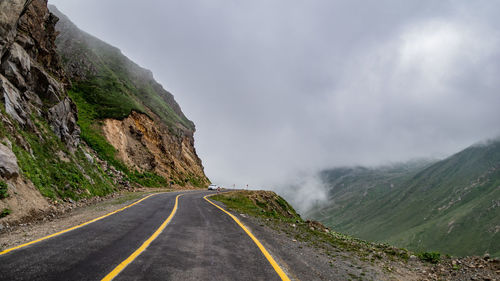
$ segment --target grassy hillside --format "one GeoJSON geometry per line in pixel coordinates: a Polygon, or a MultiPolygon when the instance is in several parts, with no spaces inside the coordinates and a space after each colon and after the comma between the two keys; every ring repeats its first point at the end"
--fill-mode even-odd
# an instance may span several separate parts
{"type": "MultiPolygon", "coordinates": [[[[86,152],[82,146],[78,147],[74,153],[70,153],[66,145],[54,134],[45,120],[34,115],[30,118],[37,128],[38,134],[24,130],[15,122],[11,120],[10,124],[14,124],[14,131],[5,128],[3,122],[0,122],[0,138],[4,144],[10,143],[17,158],[22,175],[29,179],[39,190],[41,194],[51,199],[70,198],[77,200],[81,198],[106,195],[116,190],[113,180],[97,163],[88,160],[85,154],[86,152]],[[24,139],[23,145],[19,145],[16,139],[24,139]]],[[[3,109],[0,116],[3,120],[10,119],[3,109]]]]}
{"type": "Polygon", "coordinates": [[[483,145],[472,146],[446,159],[430,165],[371,169],[362,168],[346,169],[336,169],[322,172],[323,179],[330,187],[328,203],[308,215],[322,221],[341,232],[345,232],[364,239],[389,243],[419,251],[428,250],[436,250],[454,255],[489,254],[500,257],[500,140],[483,145]]]}

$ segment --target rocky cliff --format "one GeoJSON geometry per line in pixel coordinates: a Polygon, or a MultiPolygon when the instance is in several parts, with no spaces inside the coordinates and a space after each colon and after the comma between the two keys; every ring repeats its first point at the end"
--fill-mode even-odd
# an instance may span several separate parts
{"type": "MultiPolygon", "coordinates": [[[[37,187],[42,187],[42,179],[47,173],[35,171],[44,167],[43,155],[37,155],[41,146],[56,141],[57,148],[50,152],[60,152],[60,155],[74,153],[79,144],[80,129],[77,125],[76,107],[66,93],[65,88],[66,78],[55,49],[55,24],[58,20],[48,11],[46,1],[35,1],[13,0],[0,2],[0,54],[1,58],[0,73],[0,195],[0,218],[10,214],[10,218],[17,218],[29,212],[43,210],[49,207],[48,201],[41,195],[37,187]],[[36,165],[29,165],[37,160],[41,161],[36,165]],[[31,177],[39,179],[31,182],[31,177]]],[[[55,191],[57,184],[50,187],[45,186],[45,190],[55,191]]]]}
{"type": "Polygon", "coordinates": [[[93,45],[90,53],[88,49],[69,48],[63,53],[61,46],[86,45],[85,38],[92,38],[77,29],[64,16],[64,21],[58,25],[59,18],[49,11],[46,0],[10,0],[0,2],[0,220],[19,220],[31,214],[50,211],[63,201],[72,202],[83,198],[105,195],[120,189],[138,186],[202,186],[209,182],[193,146],[194,124],[185,117],[172,95],[155,82],[150,72],[141,68],[126,58],[115,48],[95,39],[102,48],[93,45]],[[74,29],[60,28],[61,35],[59,40],[56,25],[60,27],[69,26],[74,29]],[[97,56],[103,64],[96,64],[90,56],[97,56]],[[100,80],[96,76],[115,79],[100,80]]]}
{"type": "Polygon", "coordinates": [[[4,104],[5,112],[23,128],[39,134],[38,130],[30,116],[34,114],[47,120],[54,133],[65,142],[70,149],[74,149],[79,144],[79,129],[76,123],[76,108],[66,94],[64,86],[65,78],[55,47],[55,24],[58,20],[48,10],[45,1],[1,1],[0,51],[1,57],[0,90],[2,94],[1,100],[4,104]]]}
{"type": "Polygon", "coordinates": [[[167,127],[144,114],[138,113],[133,111],[128,117],[122,120],[108,119],[104,120],[103,127],[103,132],[106,138],[118,152],[118,159],[124,162],[127,166],[140,171],[153,171],[161,176],[176,181],[178,184],[185,185],[178,180],[180,179],[188,182],[192,185],[199,186],[206,183],[203,174],[203,168],[194,148],[193,139],[191,135],[178,136],[170,134],[167,127]]]}
{"type": "Polygon", "coordinates": [[[122,54],[120,50],[80,30],[63,14],[51,5],[50,10],[60,18],[55,28],[60,34],[56,40],[58,51],[61,56],[64,68],[72,83],[70,94],[78,106],[83,139],[104,158],[125,171],[136,171],[148,175],[152,173],[166,179],[169,185],[202,187],[209,183],[203,171],[203,166],[195,151],[193,135],[196,127],[184,114],[171,93],[167,91],[155,81],[151,72],[137,65],[122,54]],[[111,144],[115,152],[106,149],[107,144],[111,144]]]}

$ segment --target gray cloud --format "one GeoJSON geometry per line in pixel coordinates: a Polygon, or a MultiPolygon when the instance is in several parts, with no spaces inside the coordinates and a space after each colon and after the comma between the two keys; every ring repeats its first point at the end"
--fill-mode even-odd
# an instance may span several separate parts
{"type": "Polygon", "coordinates": [[[271,187],[286,191],[287,183],[312,182],[307,175],[322,168],[356,164],[373,165],[419,157],[445,156],[483,139],[499,135],[500,75],[500,22],[497,18],[498,4],[491,1],[215,1],[102,1],[50,0],[81,28],[118,47],[129,57],[143,66],[152,70],[157,80],[173,93],[187,116],[197,124],[196,145],[209,177],[217,183],[271,187]]]}

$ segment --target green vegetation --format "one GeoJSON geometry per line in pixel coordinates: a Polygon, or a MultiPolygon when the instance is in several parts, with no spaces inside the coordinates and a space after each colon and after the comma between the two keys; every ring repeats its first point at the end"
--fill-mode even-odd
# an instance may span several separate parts
{"type": "Polygon", "coordinates": [[[249,214],[256,217],[262,217],[279,219],[285,221],[295,222],[297,221],[301,222],[302,220],[296,212],[284,199],[272,192],[268,192],[262,191],[258,192],[246,191],[236,192],[224,193],[210,197],[213,199],[224,203],[229,208],[241,212],[249,214]]]}
{"type": "Polygon", "coordinates": [[[162,187],[167,185],[166,179],[154,173],[148,172],[141,173],[137,171],[130,171],[126,165],[123,162],[116,158],[116,150],[105,138],[101,130],[102,122],[95,106],[87,102],[82,95],[72,90],[68,92],[68,93],[77,106],[79,115],[78,124],[81,130],[81,137],[99,156],[117,169],[125,173],[130,181],[137,183],[143,186],[152,187],[162,187]]]}
{"type": "Polygon", "coordinates": [[[158,175],[156,173],[148,172],[141,173],[136,171],[132,171],[134,172],[127,172],[128,178],[132,181],[138,183],[143,186],[152,187],[163,187],[167,186],[167,181],[165,178],[158,175]]]}
{"type": "MultiPolygon", "coordinates": [[[[100,120],[107,118],[122,119],[128,116],[132,110],[147,114],[146,107],[159,117],[174,133],[180,125],[189,131],[194,131],[194,124],[184,116],[179,106],[171,94],[155,81],[151,73],[131,61],[116,48],[109,45],[94,37],[82,32],[69,22],[65,26],[66,30],[57,38],[56,42],[64,65],[80,65],[79,76],[83,75],[84,79],[73,80],[73,99],[77,96],[85,101],[94,113],[93,120],[100,120]],[[76,39],[71,36],[81,35],[76,39]]],[[[62,21],[67,19],[63,16],[62,21]]]]}
{"type": "Polygon", "coordinates": [[[11,210],[7,208],[5,208],[1,211],[3,212],[0,212],[0,218],[2,218],[10,214],[11,214],[11,210]]]}
{"type": "Polygon", "coordinates": [[[458,256],[490,254],[495,257],[500,257],[500,234],[494,231],[497,226],[500,215],[500,188],[500,140],[488,144],[473,146],[446,159],[430,164],[423,163],[419,165],[404,165],[374,169],[360,168],[335,169],[323,172],[322,177],[324,182],[329,185],[329,202],[317,208],[307,215],[321,221],[339,231],[371,241],[384,242],[418,251],[438,251],[458,256]]]}
{"type": "MultiPolygon", "coordinates": [[[[191,174],[187,176],[187,182],[191,185],[195,187],[204,188],[206,187],[205,181],[206,183],[206,179],[198,177],[198,176],[191,174]]],[[[184,186],[184,184],[181,185],[184,186]]]]}
{"type": "Polygon", "coordinates": [[[3,199],[8,197],[9,196],[8,191],[8,186],[5,182],[0,180],[0,199],[3,199]]]}
{"type": "Polygon", "coordinates": [[[63,198],[70,198],[77,200],[84,197],[97,196],[102,196],[113,192],[114,188],[111,180],[98,165],[90,163],[86,158],[81,148],[77,149],[74,154],[70,153],[62,142],[52,132],[44,120],[38,119],[33,119],[38,128],[44,132],[42,140],[34,134],[21,130],[18,131],[28,143],[32,151],[28,151],[13,143],[13,150],[17,157],[21,172],[40,190],[41,194],[52,199],[63,198]],[[57,157],[62,154],[65,157],[57,157]]]}
{"type": "Polygon", "coordinates": [[[101,131],[102,123],[99,119],[98,114],[94,106],[86,101],[81,94],[73,91],[68,91],[69,96],[71,97],[77,106],[78,110],[78,124],[81,130],[81,138],[103,159],[121,171],[126,171],[127,169],[125,165],[115,157],[117,152],[115,148],[108,142],[101,131]]]}
{"type": "Polygon", "coordinates": [[[420,260],[428,262],[435,264],[439,262],[440,260],[440,253],[438,252],[424,252],[422,253],[418,253],[417,255],[420,260]]]}
{"type": "Polygon", "coordinates": [[[126,118],[131,112],[133,110],[140,112],[144,112],[144,107],[135,101],[134,98],[127,94],[126,88],[120,83],[116,77],[110,73],[103,76],[95,77],[89,80],[75,83],[72,88],[72,98],[83,98],[92,111],[94,119],[103,119],[107,118],[122,119],[126,118]]]}
{"type": "MultiPolygon", "coordinates": [[[[146,106],[162,119],[162,121],[170,127],[176,127],[176,124],[181,124],[188,129],[193,130],[193,123],[186,118],[173,98],[171,94],[163,89],[153,78],[150,72],[141,68],[126,57],[117,49],[103,44],[98,48],[93,48],[92,52],[101,60],[92,62],[99,68],[98,76],[108,73],[105,80],[110,80],[110,77],[115,78],[124,86],[117,90],[125,93],[146,106]],[[177,114],[174,109],[178,110],[177,114]]],[[[114,82],[111,86],[118,86],[114,82]]],[[[94,38],[88,38],[90,41],[94,38]]],[[[137,109],[140,111],[140,105],[137,109]]]]}

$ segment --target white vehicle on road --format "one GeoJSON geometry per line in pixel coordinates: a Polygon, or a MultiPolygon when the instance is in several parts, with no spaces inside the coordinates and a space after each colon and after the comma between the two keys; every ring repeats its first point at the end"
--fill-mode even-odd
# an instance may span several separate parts
{"type": "Polygon", "coordinates": [[[217,190],[218,186],[214,184],[212,184],[208,186],[208,190],[217,190]]]}

